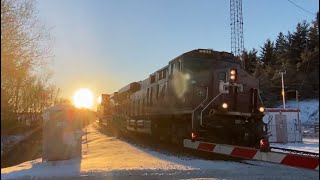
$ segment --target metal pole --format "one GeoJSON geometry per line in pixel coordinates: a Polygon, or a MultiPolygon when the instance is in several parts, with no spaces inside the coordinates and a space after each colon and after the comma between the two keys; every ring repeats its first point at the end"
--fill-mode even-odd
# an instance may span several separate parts
{"type": "Polygon", "coordinates": [[[302,142],[302,131],[301,124],[300,115],[299,102],[298,95],[299,97],[298,92],[297,90],[296,92],[296,97],[298,112],[298,116],[297,114],[298,118],[298,126],[299,132],[298,130],[299,134],[299,142],[302,142]]]}
{"type": "Polygon", "coordinates": [[[285,109],[286,108],[285,105],[285,97],[284,84],[283,74],[287,73],[285,72],[281,72],[282,86],[282,90],[283,104],[283,108],[285,109]]]}

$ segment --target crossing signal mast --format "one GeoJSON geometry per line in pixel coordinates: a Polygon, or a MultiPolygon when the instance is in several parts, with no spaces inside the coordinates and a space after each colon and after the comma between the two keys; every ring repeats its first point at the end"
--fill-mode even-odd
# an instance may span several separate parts
{"type": "Polygon", "coordinates": [[[243,28],[243,24],[242,5],[242,0],[230,0],[230,15],[231,35],[231,51],[235,56],[240,57],[244,49],[244,43],[243,28]]]}

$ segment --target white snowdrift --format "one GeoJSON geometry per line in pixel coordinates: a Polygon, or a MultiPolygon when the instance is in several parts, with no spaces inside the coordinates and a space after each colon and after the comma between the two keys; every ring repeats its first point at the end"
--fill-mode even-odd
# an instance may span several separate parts
{"type": "Polygon", "coordinates": [[[271,143],[271,146],[275,147],[291,149],[303,151],[317,153],[319,153],[319,139],[314,139],[308,138],[310,139],[304,138],[303,141],[303,143],[289,143],[285,144],[275,143],[271,143]]]}
{"type": "MultiPolygon", "coordinates": [[[[300,117],[302,123],[311,122],[319,122],[319,100],[317,99],[311,99],[307,100],[299,101],[300,117]]],[[[286,101],[286,108],[297,108],[298,106],[297,102],[294,100],[288,100],[290,101],[286,101]]],[[[277,107],[279,108],[283,108],[283,106],[282,104],[277,107]]]]}

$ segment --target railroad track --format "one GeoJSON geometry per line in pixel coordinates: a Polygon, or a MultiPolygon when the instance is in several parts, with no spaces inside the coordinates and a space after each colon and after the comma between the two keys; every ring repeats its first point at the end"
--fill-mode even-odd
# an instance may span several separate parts
{"type": "Polygon", "coordinates": [[[306,151],[297,150],[293,149],[282,148],[276,147],[270,147],[273,152],[279,152],[276,150],[279,150],[285,153],[287,153],[301,155],[309,156],[319,158],[319,153],[310,152],[306,151]],[[275,150],[277,151],[274,151],[275,150]]]}

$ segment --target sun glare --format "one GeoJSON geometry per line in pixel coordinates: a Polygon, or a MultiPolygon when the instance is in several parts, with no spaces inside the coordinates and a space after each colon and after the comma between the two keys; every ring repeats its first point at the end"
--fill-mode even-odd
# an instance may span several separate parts
{"type": "Polygon", "coordinates": [[[93,106],[94,96],[93,98],[93,93],[88,89],[82,88],[75,92],[74,96],[73,97],[73,104],[78,108],[91,108],[93,106]]]}
{"type": "Polygon", "coordinates": [[[101,104],[102,100],[102,97],[100,95],[97,100],[98,104],[101,104]]]}

